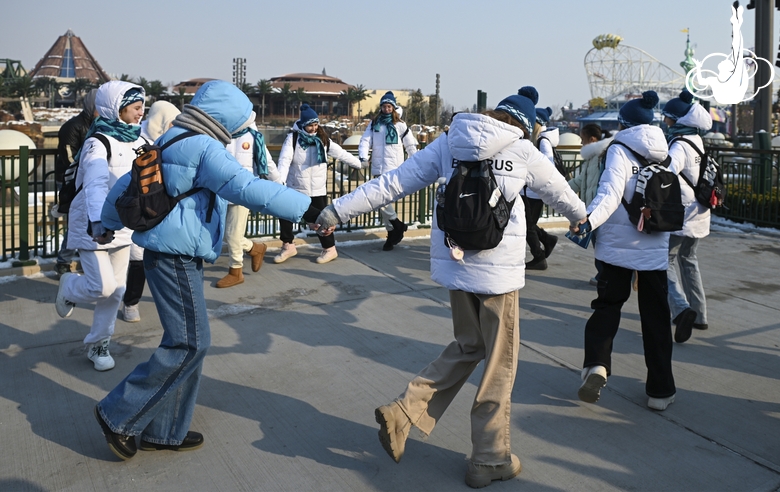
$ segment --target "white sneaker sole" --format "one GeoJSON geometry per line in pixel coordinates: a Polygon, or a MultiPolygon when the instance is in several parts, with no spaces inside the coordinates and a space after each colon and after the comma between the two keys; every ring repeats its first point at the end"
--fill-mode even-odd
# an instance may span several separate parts
{"type": "Polygon", "coordinates": [[[596,373],[590,373],[577,392],[580,400],[589,403],[595,403],[600,397],[600,391],[606,384],[606,378],[596,373]]]}

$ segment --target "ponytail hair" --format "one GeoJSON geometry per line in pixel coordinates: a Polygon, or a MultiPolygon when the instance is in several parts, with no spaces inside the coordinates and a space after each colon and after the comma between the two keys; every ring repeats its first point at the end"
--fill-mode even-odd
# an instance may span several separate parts
{"type": "Polygon", "coordinates": [[[580,131],[581,134],[587,137],[594,138],[598,141],[603,139],[608,135],[598,124],[592,123],[584,125],[580,131]]]}

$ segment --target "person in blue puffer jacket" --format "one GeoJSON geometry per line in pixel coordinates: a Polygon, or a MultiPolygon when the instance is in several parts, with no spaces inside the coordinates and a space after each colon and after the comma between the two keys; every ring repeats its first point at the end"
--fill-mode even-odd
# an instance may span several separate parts
{"type": "MultiPolygon", "coordinates": [[[[165,219],[149,231],[133,232],[132,241],[145,248],[144,267],[164,332],[160,345],[148,362],[140,364],[102,400],[95,406],[95,414],[112,452],[124,460],[132,458],[137,452],[135,436],[141,435],[140,450],[192,450],[202,446],[205,440],[200,433],[189,431],[200,381],[203,361],[210,342],[210,331],[203,289],[203,260],[213,264],[221,252],[228,200],[253,210],[297,222],[303,217],[313,224],[319,210],[311,208],[308,196],[270,181],[260,179],[241,166],[226,148],[231,136],[255,122],[251,102],[238,88],[228,82],[216,80],[204,84],[174,122],[174,126],[159,138],[157,144],[162,145],[185,132],[192,131],[197,134],[175,142],[162,152],[163,170],[166,190],[170,196],[176,196],[195,188],[202,190],[180,201],[165,219]]],[[[130,174],[120,177],[106,199],[101,215],[103,227],[109,231],[123,228],[114,205],[117,198],[129,186],[130,174]]]]}

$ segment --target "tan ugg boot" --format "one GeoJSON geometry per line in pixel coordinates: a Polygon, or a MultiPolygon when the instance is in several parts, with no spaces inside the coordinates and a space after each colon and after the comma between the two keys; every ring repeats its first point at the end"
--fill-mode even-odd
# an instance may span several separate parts
{"type": "Polygon", "coordinates": [[[229,271],[227,275],[216,283],[216,288],[226,288],[234,286],[243,283],[244,281],[243,273],[241,268],[229,268],[229,271]]]}
{"type": "Polygon", "coordinates": [[[262,266],[267,245],[263,243],[255,242],[251,249],[248,253],[251,258],[251,268],[253,272],[258,272],[262,266]]]}

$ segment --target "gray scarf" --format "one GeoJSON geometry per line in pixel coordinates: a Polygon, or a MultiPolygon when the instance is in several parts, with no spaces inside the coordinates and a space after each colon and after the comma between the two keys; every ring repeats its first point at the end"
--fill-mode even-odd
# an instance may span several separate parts
{"type": "Polygon", "coordinates": [[[231,134],[224,126],[197,106],[186,104],[183,109],[182,113],[174,119],[173,125],[187,129],[198,133],[207,135],[226,145],[231,142],[231,134]]]}

